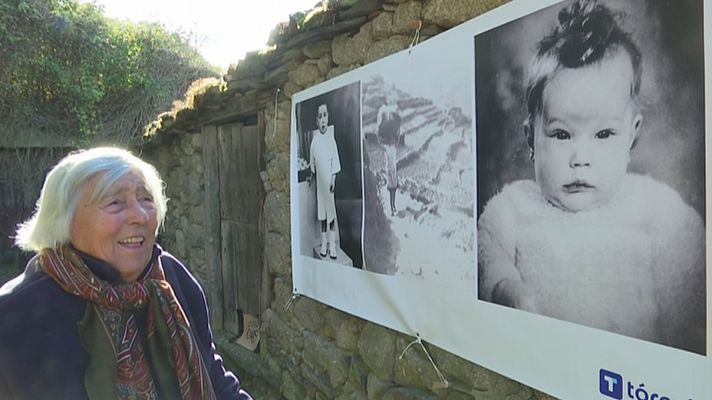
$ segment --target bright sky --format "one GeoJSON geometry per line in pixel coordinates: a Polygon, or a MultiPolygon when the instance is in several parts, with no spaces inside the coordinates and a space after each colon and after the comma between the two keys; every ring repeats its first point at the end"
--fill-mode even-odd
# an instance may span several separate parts
{"type": "Polygon", "coordinates": [[[271,30],[280,22],[288,21],[289,15],[299,11],[311,10],[320,0],[79,0],[96,4],[103,7],[104,13],[107,17],[118,19],[128,19],[136,22],[145,21],[161,23],[170,30],[180,30],[186,32],[194,32],[197,39],[197,48],[208,61],[226,70],[229,64],[236,63],[243,58],[246,52],[265,48],[271,30]]]}

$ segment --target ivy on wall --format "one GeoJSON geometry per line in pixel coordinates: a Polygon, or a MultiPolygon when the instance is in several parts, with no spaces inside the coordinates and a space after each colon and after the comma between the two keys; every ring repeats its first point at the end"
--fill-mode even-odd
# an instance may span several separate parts
{"type": "Polygon", "coordinates": [[[79,146],[98,141],[123,143],[140,134],[144,125],[181,95],[192,81],[201,77],[218,75],[216,69],[208,64],[190,44],[190,34],[167,31],[162,25],[111,20],[103,15],[101,9],[91,3],[80,3],[76,0],[7,0],[0,3],[0,118],[5,126],[0,129],[0,147],[3,135],[27,135],[33,132],[65,133],[79,146]]]}

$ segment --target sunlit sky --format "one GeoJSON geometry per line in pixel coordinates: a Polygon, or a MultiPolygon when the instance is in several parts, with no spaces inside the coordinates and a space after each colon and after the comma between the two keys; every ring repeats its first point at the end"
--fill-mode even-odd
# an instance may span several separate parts
{"type": "Polygon", "coordinates": [[[161,23],[170,30],[178,30],[195,33],[194,45],[209,62],[226,70],[230,63],[236,63],[243,58],[246,52],[265,48],[271,30],[279,23],[288,20],[289,15],[298,11],[311,10],[319,0],[79,0],[83,2],[93,3],[102,7],[107,18],[126,19],[136,22],[144,21],[161,23]]]}

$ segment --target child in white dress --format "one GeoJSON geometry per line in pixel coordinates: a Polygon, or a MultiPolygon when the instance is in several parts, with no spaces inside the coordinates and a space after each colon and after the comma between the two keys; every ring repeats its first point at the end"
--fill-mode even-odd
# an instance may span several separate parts
{"type": "Polygon", "coordinates": [[[319,254],[322,258],[327,256],[327,230],[329,234],[329,242],[328,249],[329,257],[333,260],[337,259],[338,251],[336,244],[335,220],[336,214],[334,192],[336,176],[341,170],[340,160],[334,136],[334,125],[328,125],[329,119],[327,104],[322,104],[318,107],[317,122],[318,130],[314,132],[310,147],[310,166],[312,174],[316,174],[317,208],[317,216],[321,226],[321,245],[319,254]]]}
{"type": "Polygon", "coordinates": [[[579,1],[559,13],[559,26],[541,41],[528,83],[527,97],[528,119],[525,124],[525,132],[534,163],[535,181],[526,180],[510,183],[487,203],[478,222],[479,299],[702,354],[705,350],[705,244],[703,219],[672,188],[652,178],[627,171],[631,151],[640,134],[643,120],[637,101],[642,73],[640,52],[630,36],[621,29],[613,13],[598,2],[579,1]]]}

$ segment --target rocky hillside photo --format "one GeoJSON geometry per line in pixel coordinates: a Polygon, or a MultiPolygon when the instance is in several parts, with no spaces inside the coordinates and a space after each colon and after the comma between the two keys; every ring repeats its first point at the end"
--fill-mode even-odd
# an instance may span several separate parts
{"type": "Polygon", "coordinates": [[[391,216],[387,180],[386,149],[377,136],[377,115],[379,107],[385,103],[387,86],[382,77],[377,75],[362,84],[364,151],[369,156],[364,166],[365,174],[373,179],[374,185],[366,185],[365,194],[367,204],[364,239],[367,270],[390,274],[424,276],[445,273],[455,273],[458,278],[474,277],[474,237],[476,228],[473,213],[473,192],[474,180],[471,119],[464,114],[462,108],[441,106],[426,98],[412,96],[403,89],[394,88],[401,117],[401,137],[397,149],[398,184],[395,215],[391,216]]]}

